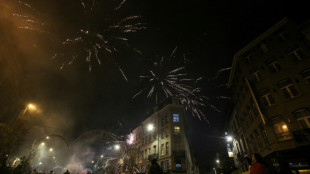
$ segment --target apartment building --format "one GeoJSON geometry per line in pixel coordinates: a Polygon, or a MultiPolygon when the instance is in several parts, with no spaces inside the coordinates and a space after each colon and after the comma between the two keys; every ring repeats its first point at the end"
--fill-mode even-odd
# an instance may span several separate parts
{"type": "Polygon", "coordinates": [[[179,100],[176,98],[169,98],[166,102],[154,108],[154,112],[141,123],[141,125],[134,129],[132,132],[133,139],[132,146],[137,148],[139,152],[135,161],[138,167],[141,172],[146,172],[150,166],[150,160],[156,158],[158,162],[164,171],[164,173],[171,173],[169,174],[179,173],[198,174],[199,170],[187,139],[186,116],[186,112],[183,105],[179,104],[179,100]]]}
{"type": "Polygon", "coordinates": [[[293,173],[310,173],[310,63],[310,29],[309,21],[300,25],[287,18],[284,18],[239,51],[234,56],[231,73],[229,78],[228,85],[232,92],[234,106],[229,121],[229,133],[234,137],[232,150],[234,155],[236,165],[245,171],[249,168],[244,156],[254,153],[258,153],[262,155],[275,171],[290,171],[293,173]]]}

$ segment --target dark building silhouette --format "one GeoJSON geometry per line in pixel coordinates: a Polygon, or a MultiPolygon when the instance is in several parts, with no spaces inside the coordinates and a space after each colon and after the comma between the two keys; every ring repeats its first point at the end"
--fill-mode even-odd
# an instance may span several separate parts
{"type": "Polygon", "coordinates": [[[242,168],[244,171],[248,170],[248,164],[244,156],[256,153],[261,154],[275,171],[288,171],[301,172],[310,171],[309,159],[310,149],[310,26],[308,21],[300,25],[287,18],[284,18],[235,54],[233,60],[231,73],[229,79],[228,86],[232,92],[234,106],[229,121],[229,132],[234,137],[232,150],[234,154],[235,165],[242,168]]]}

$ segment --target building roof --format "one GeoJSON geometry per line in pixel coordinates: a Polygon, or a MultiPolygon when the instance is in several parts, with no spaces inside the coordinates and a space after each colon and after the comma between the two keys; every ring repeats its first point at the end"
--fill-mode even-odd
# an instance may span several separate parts
{"type": "Polygon", "coordinates": [[[228,88],[230,88],[231,87],[234,76],[236,70],[236,66],[238,61],[238,58],[250,49],[254,47],[254,46],[258,44],[275,31],[277,30],[285,24],[286,24],[288,20],[286,16],[285,18],[284,18],[270,28],[265,32],[259,36],[254,40],[248,44],[236,53],[235,52],[234,57],[233,59],[231,71],[229,77],[228,84],[228,88]]]}

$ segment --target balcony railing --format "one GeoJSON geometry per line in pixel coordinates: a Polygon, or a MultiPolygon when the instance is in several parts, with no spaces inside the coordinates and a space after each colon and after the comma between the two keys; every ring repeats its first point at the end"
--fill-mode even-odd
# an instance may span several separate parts
{"type": "Polygon", "coordinates": [[[293,131],[294,138],[295,138],[297,142],[301,142],[310,141],[310,128],[305,128],[307,129],[302,129],[297,131],[293,131]]]}
{"type": "Polygon", "coordinates": [[[148,160],[157,159],[158,159],[158,154],[157,153],[153,153],[155,154],[148,155],[148,160]]]}
{"type": "Polygon", "coordinates": [[[279,141],[283,141],[293,139],[293,137],[291,133],[290,132],[286,132],[284,133],[278,133],[276,134],[279,141]]]}

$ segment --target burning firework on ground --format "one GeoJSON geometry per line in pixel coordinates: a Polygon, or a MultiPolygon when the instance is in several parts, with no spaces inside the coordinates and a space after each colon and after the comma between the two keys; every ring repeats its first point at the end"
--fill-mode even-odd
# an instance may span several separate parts
{"type": "Polygon", "coordinates": [[[63,51],[56,53],[53,57],[53,59],[58,58],[63,58],[64,60],[60,68],[61,69],[68,65],[72,64],[75,60],[79,59],[83,59],[87,62],[89,71],[91,71],[94,63],[99,65],[103,63],[105,59],[109,58],[113,60],[115,65],[119,70],[125,79],[127,80],[126,76],[122,69],[119,65],[119,61],[112,57],[114,53],[116,53],[125,48],[130,48],[128,33],[134,33],[140,30],[145,29],[145,23],[140,22],[141,18],[140,16],[135,16],[117,17],[120,9],[125,2],[124,0],[119,3],[113,10],[109,10],[111,14],[101,14],[102,10],[95,0],[81,0],[81,4],[83,11],[83,18],[82,25],[78,27],[77,31],[72,35],[64,40],[61,45],[63,51]]]}

